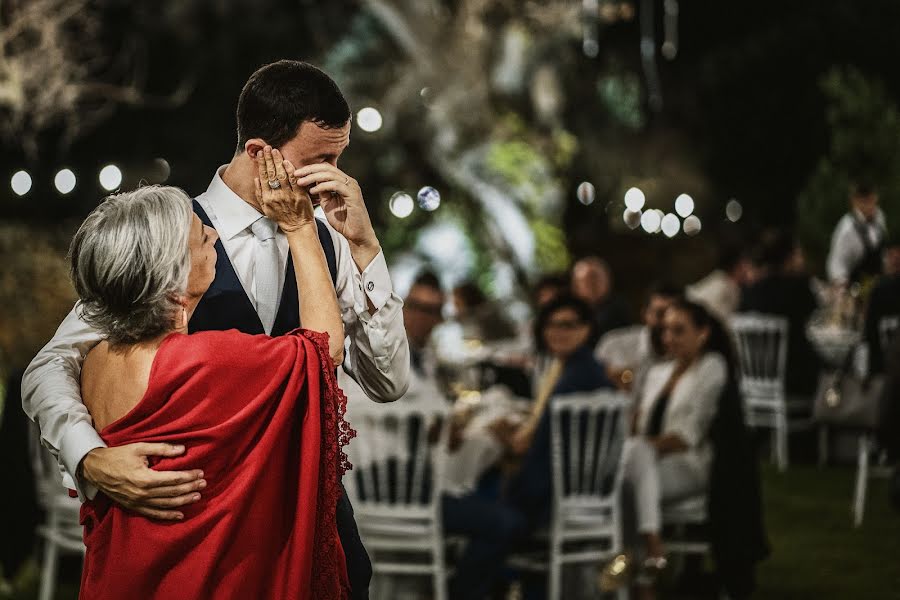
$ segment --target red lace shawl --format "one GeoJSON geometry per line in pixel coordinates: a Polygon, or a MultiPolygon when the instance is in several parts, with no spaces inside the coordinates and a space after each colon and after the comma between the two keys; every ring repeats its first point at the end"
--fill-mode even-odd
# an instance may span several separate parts
{"type": "Polygon", "coordinates": [[[342,449],[355,434],[343,419],[347,399],[337,385],[325,334],[298,329],[283,337],[253,336],[234,331],[173,334],[165,339],[154,360],[146,394],[129,413],[100,432],[109,446],[140,442],[166,442],[186,445],[185,456],[157,461],[152,467],[159,470],[202,469],[208,482],[200,501],[185,508],[183,522],[159,522],[137,516],[100,495],[83,505],[81,517],[87,549],[83,571],[80,598],[218,599],[222,598],[341,599],[348,597],[349,587],[343,550],[337,532],[335,510],[341,492],[339,479],[350,466],[342,449]]]}

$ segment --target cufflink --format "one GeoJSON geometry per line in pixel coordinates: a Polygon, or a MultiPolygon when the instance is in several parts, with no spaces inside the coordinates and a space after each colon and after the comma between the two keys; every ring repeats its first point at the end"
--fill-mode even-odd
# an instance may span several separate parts
{"type": "Polygon", "coordinates": [[[366,287],[369,292],[372,292],[374,289],[374,283],[370,281],[371,282],[368,282],[366,287]]]}

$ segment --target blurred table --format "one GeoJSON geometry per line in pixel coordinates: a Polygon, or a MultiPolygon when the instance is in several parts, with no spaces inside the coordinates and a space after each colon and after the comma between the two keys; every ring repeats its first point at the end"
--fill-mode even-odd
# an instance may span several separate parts
{"type": "Polygon", "coordinates": [[[468,391],[460,395],[455,404],[454,411],[455,415],[464,415],[467,421],[462,433],[462,443],[456,451],[449,454],[444,473],[444,483],[445,491],[453,495],[461,495],[474,491],[480,477],[498,462],[504,452],[504,448],[490,430],[491,424],[500,419],[512,420],[523,419],[529,409],[530,400],[515,397],[502,386],[495,386],[483,392],[475,391],[468,391]]]}
{"type": "Polygon", "coordinates": [[[857,329],[825,322],[812,320],[807,327],[807,335],[812,345],[829,366],[838,367],[844,364],[850,354],[862,339],[862,333],[857,329]]]}

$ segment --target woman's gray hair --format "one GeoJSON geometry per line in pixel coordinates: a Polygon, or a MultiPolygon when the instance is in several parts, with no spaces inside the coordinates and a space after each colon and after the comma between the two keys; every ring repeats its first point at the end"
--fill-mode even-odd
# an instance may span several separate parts
{"type": "Polygon", "coordinates": [[[84,221],[75,235],[69,249],[70,275],[81,301],[81,316],[113,345],[131,344],[151,339],[171,330],[178,310],[177,296],[185,293],[191,264],[189,238],[192,221],[191,199],[181,190],[174,187],[153,185],[107,197],[84,221]]]}

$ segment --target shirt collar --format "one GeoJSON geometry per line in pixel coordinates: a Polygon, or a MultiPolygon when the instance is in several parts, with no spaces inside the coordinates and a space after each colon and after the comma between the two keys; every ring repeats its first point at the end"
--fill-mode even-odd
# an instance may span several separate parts
{"type": "Polygon", "coordinates": [[[227,165],[223,165],[217,169],[206,193],[214,210],[217,222],[219,235],[229,240],[247,229],[263,215],[240,197],[230,188],[226,185],[221,176],[227,165]]]}

